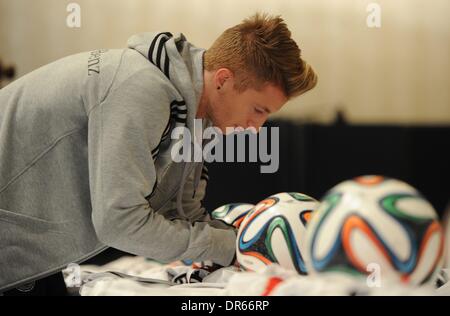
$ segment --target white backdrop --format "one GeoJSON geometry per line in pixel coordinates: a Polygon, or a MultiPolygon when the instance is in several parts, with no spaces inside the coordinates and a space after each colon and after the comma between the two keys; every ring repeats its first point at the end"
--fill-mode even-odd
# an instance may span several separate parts
{"type": "Polygon", "coordinates": [[[19,76],[56,59],[71,54],[92,49],[124,47],[128,36],[138,32],[159,30],[184,33],[189,40],[198,46],[207,48],[224,29],[238,23],[244,18],[258,11],[282,15],[302,50],[304,58],[311,63],[319,75],[318,87],[304,96],[290,102],[278,115],[294,119],[306,119],[324,122],[332,120],[336,107],[343,109],[350,121],[358,123],[450,124],[450,40],[450,20],[448,16],[450,1],[446,0],[263,0],[106,0],[0,0],[0,56],[6,63],[16,63],[19,76]],[[66,26],[66,7],[71,1],[81,5],[81,28],[70,28],[66,26]],[[370,28],[365,24],[368,14],[366,10],[368,3],[378,3],[381,8],[381,28],[370,28]]]}

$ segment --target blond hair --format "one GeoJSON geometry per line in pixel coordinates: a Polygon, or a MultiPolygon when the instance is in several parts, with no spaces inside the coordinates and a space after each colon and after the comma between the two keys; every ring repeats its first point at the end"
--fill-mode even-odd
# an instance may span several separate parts
{"type": "Polygon", "coordinates": [[[317,76],[311,66],[301,58],[301,51],[296,43],[291,37],[291,33],[281,17],[258,13],[246,19],[241,23],[224,31],[204,54],[204,66],[207,71],[214,71],[221,68],[227,68],[231,70],[236,78],[235,88],[241,92],[248,88],[260,89],[264,83],[271,83],[281,88],[288,99],[302,94],[315,87],[317,83],[317,76]]]}

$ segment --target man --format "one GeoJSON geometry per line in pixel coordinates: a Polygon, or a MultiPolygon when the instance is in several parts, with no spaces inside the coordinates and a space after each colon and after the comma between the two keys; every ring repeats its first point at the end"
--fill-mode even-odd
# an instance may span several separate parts
{"type": "Polygon", "coordinates": [[[224,32],[207,51],[194,47],[181,33],[176,37],[169,33],[143,33],[130,38],[126,49],[99,50],[66,57],[36,70],[0,90],[0,292],[23,286],[56,273],[72,262],[80,263],[110,247],[163,262],[169,262],[182,259],[209,260],[224,266],[232,264],[235,253],[236,232],[221,221],[211,219],[201,204],[204,195],[207,177],[202,162],[174,162],[171,158],[171,150],[176,142],[169,136],[177,125],[193,130],[194,118],[203,118],[206,126],[213,125],[225,131],[227,127],[259,128],[271,113],[278,111],[288,100],[313,88],[318,80],[313,70],[300,56],[300,52],[282,18],[256,14],[224,32]]]}

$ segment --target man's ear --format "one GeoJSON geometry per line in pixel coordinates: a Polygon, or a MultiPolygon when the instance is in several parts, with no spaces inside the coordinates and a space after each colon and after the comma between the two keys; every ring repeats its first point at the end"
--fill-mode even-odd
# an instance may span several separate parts
{"type": "Polygon", "coordinates": [[[214,77],[215,84],[217,89],[223,89],[223,85],[229,80],[234,78],[233,72],[230,69],[226,68],[221,68],[217,70],[214,77]]]}

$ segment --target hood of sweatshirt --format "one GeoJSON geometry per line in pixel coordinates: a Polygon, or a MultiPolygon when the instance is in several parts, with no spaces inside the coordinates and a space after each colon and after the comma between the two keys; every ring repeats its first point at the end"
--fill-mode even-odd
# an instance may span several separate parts
{"type": "MultiPolygon", "coordinates": [[[[167,77],[183,98],[182,102],[178,102],[182,108],[178,110],[178,114],[186,122],[186,126],[194,136],[194,121],[203,88],[203,55],[206,49],[198,48],[188,42],[185,36],[181,33],[174,35],[168,32],[147,32],[134,35],[128,39],[127,47],[135,50],[144,56],[162,72],[167,77]],[[183,103],[185,103],[185,109],[183,103]]],[[[184,186],[187,179],[196,164],[191,162],[185,163],[180,183],[180,189],[177,196],[177,207],[180,215],[184,215],[181,202],[184,186]]],[[[200,181],[201,173],[196,171],[194,178],[193,186],[195,191],[200,181]]],[[[212,122],[204,120],[203,127],[210,126],[212,122]]]]}
{"type": "Polygon", "coordinates": [[[128,48],[135,50],[144,56],[153,64],[158,67],[163,74],[168,78],[184,99],[187,109],[187,125],[190,130],[193,125],[203,87],[203,54],[205,49],[195,47],[187,41],[186,37],[181,33],[175,36],[168,32],[149,32],[138,34],[130,37],[127,43],[128,48]]]}

